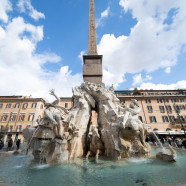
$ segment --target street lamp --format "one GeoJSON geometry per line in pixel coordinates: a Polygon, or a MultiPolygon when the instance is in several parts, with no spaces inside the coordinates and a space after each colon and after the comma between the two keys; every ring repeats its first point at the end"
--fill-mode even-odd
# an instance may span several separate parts
{"type": "Polygon", "coordinates": [[[182,122],[180,114],[179,115],[180,112],[177,105],[174,103],[174,107],[178,117],[181,124],[181,126],[184,131],[185,136],[186,136],[186,132],[182,122]]]}

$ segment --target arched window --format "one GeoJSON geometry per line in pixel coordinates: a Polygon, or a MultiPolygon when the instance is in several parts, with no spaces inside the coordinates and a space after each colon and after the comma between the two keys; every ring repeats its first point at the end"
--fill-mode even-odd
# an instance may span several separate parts
{"type": "Polygon", "coordinates": [[[156,128],[154,128],[153,131],[158,131],[158,129],[156,128]]]}
{"type": "Polygon", "coordinates": [[[167,128],[166,131],[171,131],[171,129],[169,128],[167,128]]]}

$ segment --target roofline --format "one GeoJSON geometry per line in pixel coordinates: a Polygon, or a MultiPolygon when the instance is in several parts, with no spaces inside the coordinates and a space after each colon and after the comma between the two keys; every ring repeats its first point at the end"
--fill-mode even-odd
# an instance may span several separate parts
{"type": "Polygon", "coordinates": [[[154,91],[152,92],[156,91],[160,92],[165,91],[163,92],[170,91],[185,91],[186,89],[179,89],[165,90],[156,90],[152,89],[154,90],[147,89],[149,90],[142,89],[144,90],[138,89],[134,90],[136,89],[132,90],[115,90],[115,92],[125,92],[123,91],[127,92],[140,91],[146,92],[149,91],[154,91]]]}

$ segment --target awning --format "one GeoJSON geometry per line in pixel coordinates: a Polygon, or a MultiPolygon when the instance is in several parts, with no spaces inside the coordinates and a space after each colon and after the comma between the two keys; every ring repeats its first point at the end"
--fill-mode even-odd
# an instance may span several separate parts
{"type": "Polygon", "coordinates": [[[159,134],[172,135],[184,135],[184,131],[153,131],[154,133],[159,134]]]}

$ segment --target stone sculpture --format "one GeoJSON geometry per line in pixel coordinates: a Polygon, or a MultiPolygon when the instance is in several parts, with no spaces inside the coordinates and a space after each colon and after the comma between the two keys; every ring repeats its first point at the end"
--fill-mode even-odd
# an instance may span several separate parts
{"type": "Polygon", "coordinates": [[[57,128],[57,136],[60,138],[62,138],[64,130],[64,128],[62,124],[62,120],[65,114],[69,113],[68,112],[65,108],[59,105],[60,101],[60,99],[55,93],[53,89],[51,90],[50,91],[50,95],[53,95],[56,99],[55,101],[51,103],[47,103],[45,100],[44,104],[45,108],[44,112],[45,118],[49,120],[49,123],[55,125],[57,128]]]}
{"type": "Polygon", "coordinates": [[[59,100],[53,89],[49,92],[57,99],[52,103],[45,103],[44,117],[38,121],[38,126],[35,130],[32,139],[26,139],[32,142],[31,148],[35,159],[42,159],[49,163],[61,163],[61,162],[79,157],[93,155],[98,159],[99,155],[100,155],[114,159],[119,159],[134,156],[148,157],[150,153],[150,146],[144,141],[148,127],[137,118],[140,111],[138,104],[136,100],[132,100],[130,106],[122,107],[120,106],[120,102],[112,90],[106,89],[104,83],[96,83],[86,82],[79,86],[73,88],[73,107],[68,111],[59,105],[59,100]],[[96,110],[98,117],[98,126],[91,126],[91,116],[92,110],[96,110]],[[89,149],[87,149],[88,139],[88,134],[92,131],[92,138],[89,149]]]}
{"type": "Polygon", "coordinates": [[[170,152],[170,154],[161,152],[157,153],[156,156],[157,159],[169,162],[176,162],[175,157],[176,157],[176,153],[173,148],[172,148],[169,144],[167,148],[170,152]]]}
{"type": "Polygon", "coordinates": [[[104,149],[101,139],[100,135],[99,134],[97,126],[93,125],[91,131],[92,131],[91,134],[92,137],[91,138],[89,150],[86,156],[87,159],[90,155],[91,154],[95,155],[97,160],[98,160],[100,154],[103,153],[103,149],[104,149]]]}

